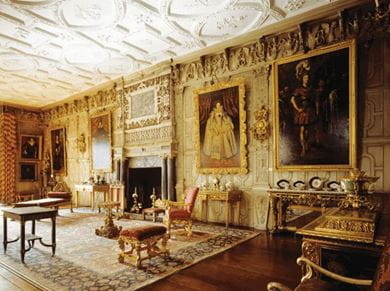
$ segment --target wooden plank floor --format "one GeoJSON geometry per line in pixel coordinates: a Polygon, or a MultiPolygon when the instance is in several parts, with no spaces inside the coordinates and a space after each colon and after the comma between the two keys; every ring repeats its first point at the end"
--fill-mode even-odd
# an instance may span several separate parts
{"type": "MultiPolygon", "coordinates": [[[[296,258],[300,255],[300,239],[291,234],[287,234],[271,236],[264,232],[259,236],[235,247],[232,249],[203,261],[157,282],[141,289],[142,290],[157,290],[161,291],[170,290],[200,290],[204,291],[215,290],[252,290],[261,291],[266,290],[266,284],[271,281],[278,281],[283,283],[290,287],[296,286],[300,278],[300,268],[295,262],[296,258]]],[[[39,290],[0,265],[0,290],[39,290]]]]}
{"type": "Polygon", "coordinates": [[[223,290],[249,290],[264,291],[268,282],[273,281],[277,281],[285,284],[290,287],[297,286],[301,277],[301,272],[300,268],[296,263],[296,259],[300,256],[301,252],[300,248],[301,242],[299,238],[295,238],[293,234],[287,234],[271,236],[264,232],[259,236],[235,247],[232,249],[203,261],[164,279],[145,287],[139,290],[157,290],[161,291],[170,290],[200,290],[204,291],[223,290]]]}

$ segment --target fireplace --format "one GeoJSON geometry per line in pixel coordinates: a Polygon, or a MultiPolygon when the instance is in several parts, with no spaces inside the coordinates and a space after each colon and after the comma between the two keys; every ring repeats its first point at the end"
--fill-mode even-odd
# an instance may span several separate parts
{"type": "Polygon", "coordinates": [[[138,196],[138,202],[142,204],[142,208],[147,208],[152,206],[152,202],[150,197],[153,192],[154,187],[157,198],[161,198],[161,167],[152,167],[150,168],[129,168],[127,178],[127,192],[126,196],[127,200],[127,210],[129,213],[133,205],[133,199],[132,195],[136,189],[138,196]]]}

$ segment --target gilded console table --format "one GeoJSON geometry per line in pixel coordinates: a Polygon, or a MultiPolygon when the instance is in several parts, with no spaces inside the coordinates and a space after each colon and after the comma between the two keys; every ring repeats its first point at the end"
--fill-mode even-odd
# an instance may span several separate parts
{"type": "Polygon", "coordinates": [[[294,207],[312,210],[320,210],[323,212],[330,207],[337,207],[342,199],[346,197],[346,192],[311,190],[300,190],[278,189],[270,189],[266,191],[269,193],[270,201],[270,207],[273,218],[273,226],[271,230],[273,232],[280,230],[284,230],[288,229],[286,222],[286,211],[288,207],[294,207]]]}
{"type": "MultiPolygon", "coordinates": [[[[230,206],[236,205],[238,209],[237,220],[240,225],[240,207],[242,195],[242,191],[238,190],[223,191],[211,190],[199,190],[198,198],[201,202],[201,217],[203,220],[204,214],[204,209],[206,209],[206,223],[208,218],[208,201],[218,201],[225,202],[226,224],[226,229],[229,224],[230,210],[230,206]]],[[[234,216],[233,221],[234,223],[234,216]]]]}

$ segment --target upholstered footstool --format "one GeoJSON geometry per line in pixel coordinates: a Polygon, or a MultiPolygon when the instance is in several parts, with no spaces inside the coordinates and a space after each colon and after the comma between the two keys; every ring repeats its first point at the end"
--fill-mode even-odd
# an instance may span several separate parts
{"type": "Polygon", "coordinates": [[[166,228],[162,226],[141,226],[143,227],[128,228],[121,230],[118,240],[120,251],[119,255],[118,260],[121,264],[127,258],[133,261],[135,260],[135,264],[137,268],[141,268],[141,261],[148,259],[158,255],[162,255],[169,256],[169,251],[167,248],[167,242],[169,238],[166,232],[166,228]],[[129,251],[125,251],[125,246],[129,244],[131,248],[129,251]],[[146,250],[146,255],[140,253],[146,250]],[[159,248],[158,244],[161,240],[161,245],[159,248]]]}

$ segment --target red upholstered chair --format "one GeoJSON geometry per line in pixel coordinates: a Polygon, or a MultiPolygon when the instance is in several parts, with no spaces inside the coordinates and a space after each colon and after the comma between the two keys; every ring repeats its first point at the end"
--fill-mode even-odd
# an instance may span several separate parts
{"type": "Polygon", "coordinates": [[[187,231],[187,235],[190,236],[192,235],[192,212],[194,208],[199,189],[198,187],[190,187],[187,191],[184,202],[180,202],[166,201],[167,205],[167,209],[165,214],[164,221],[167,227],[167,232],[169,236],[173,227],[183,227],[187,231]]]}

